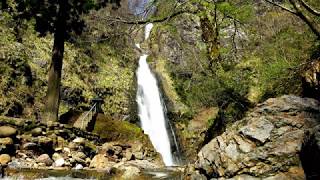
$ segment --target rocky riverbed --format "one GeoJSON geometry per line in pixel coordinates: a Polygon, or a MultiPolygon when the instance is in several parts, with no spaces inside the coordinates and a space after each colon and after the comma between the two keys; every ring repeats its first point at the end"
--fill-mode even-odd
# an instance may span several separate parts
{"type": "Polygon", "coordinates": [[[221,134],[215,137],[199,151],[196,162],[180,168],[165,168],[159,155],[153,148],[144,144],[140,141],[107,141],[95,134],[80,130],[64,124],[53,122],[47,124],[26,120],[0,117],[0,152],[1,174],[10,177],[29,179],[53,177],[65,177],[107,179],[113,178],[120,179],[183,179],[228,179],[257,180],[261,179],[274,180],[287,180],[317,179],[320,175],[319,169],[316,165],[320,160],[319,136],[320,128],[319,124],[320,112],[320,103],[314,99],[287,95],[277,98],[272,98],[258,105],[247,113],[243,119],[232,124],[221,134]]]}
{"type": "Polygon", "coordinates": [[[163,168],[162,162],[155,150],[138,141],[134,142],[121,143],[115,141],[103,142],[98,135],[80,130],[64,124],[60,124],[56,122],[50,122],[46,125],[41,123],[30,120],[26,120],[2,117],[0,124],[0,161],[2,172],[2,176],[12,176],[18,173],[25,172],[20,176],[29,175],[32,180],[35,176],[44,177],[51,174],[70,175],[74,171],[82,170],[81,177],[95,177],[97,178],[107,176],[122,176],[122,178],[140,176],[143,169],[156,169],[163,168]]]}

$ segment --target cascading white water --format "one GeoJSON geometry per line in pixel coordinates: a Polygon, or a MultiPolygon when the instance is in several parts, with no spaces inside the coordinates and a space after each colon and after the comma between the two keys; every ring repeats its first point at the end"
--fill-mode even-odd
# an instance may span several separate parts
{"type": "Polygon", "coordinates": [[[146,25],[145,30],[145,40],[147,40],[148,39],[150,34],[153,27],[153,25],[154,24],[150,23],[146,25]]]}
{"type": "MultiPolygon", "coordinates": [[[[139,112],[140,122],[141,120],[142,127],[145,133],[148,134],[153,145],[156,149],[162,156],[162,158],[166,166],[173,166],[174,164],[171,149],[169,137],[166,127],[166,120],[163,106],[162,106],[160,93],[155,76],[151,71],[147,63],[147,59],[148,55],[145,54],[140,57],[138,70],[137,71],[137,77],[138,85],[137,100],[139,112]]],[[[153,26],[152,24],[148,24],[145,29],[145,39],[148,39],[150,33],[153,26]]],[[[139,44],[135,45],[139,48],[139,44]]]]}

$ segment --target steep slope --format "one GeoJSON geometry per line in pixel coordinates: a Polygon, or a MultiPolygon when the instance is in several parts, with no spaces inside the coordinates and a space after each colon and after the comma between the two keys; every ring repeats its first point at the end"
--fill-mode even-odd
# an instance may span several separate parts
{"type": "MultiPolygon", "coordinates": [[[[137,64],[136,60],[137,56],[135,51],[131,48],[132,42],[127,36],[122,36],[116,33],[125,33],[126,29],[124,26],[110,27],[104,25],[106,22],[101,21],[97,23],[90,21],[93,17],[106,15],[107,9],[103,9],[99,11],[94,11],[86,17],[87,27],[82,36],[78,37],[74,37],[69,41],[73,43],[66,43],[66,48],[63,69],[62,90],[60,115],[70,110],[79,111],[88,111],[91,105],[91,99],[99,97],[105,101],[102,107],[103,112],[115,119],[134,119],[134,113],[135,103],[134,99],[135,93],[135,77],[134,72],[136,68],[137,64]]],[[[0,114],[8,116],[33,118],[37,119],[41,119],[41,114],[44,108],[45,94],[47,86],[47,72],[51,56],[52,36],[40,37],[33,31],[33,21],[26,21],[20,26],[24,28],[20,30],[21,41],[17,41],[15,27],[17,22],[7,12],[2,12],[3,17],[0,21],[0,27],[1,33],[0,37],[1,51],[0,49],[1,59],[0,69],[1,77],[1,84],[0,93],[1,97],[0,108],[0,114]]]]}
{"type": "Polygon", "coordinates": [[[170,119],[175,122],[182,144],[187,144],[193,146],[184,149],[188,159],[194,159],[192,152],[187,152],[191,149],[198,149],[224,130],[234,122],[242,118],[245,113],[256,104],[269,98],[289,94],[302,95],[304,86],[301,75],[315,45],[315,37],[304,24],[295,17],[288,13],[280,10],[260,1],[248,2],[229,1],[218,3],[206,3],[202,1],[184,2],[169,1],[169,2],[158,2],[158,8],[153,18],[158,19],[172,13],[181,11],[182,13],[156,24],[148,44],[152,53],[149,59],[155,70],[159,75],[163,91],[166,97],[170,119]],[[215,112],[202,117],[202,119],[197,118],[202,113],[213,108],[219,108],[219,113],[215,112]],[[201,121],[202,127],[192,128],[193,121],[201,121]]]}

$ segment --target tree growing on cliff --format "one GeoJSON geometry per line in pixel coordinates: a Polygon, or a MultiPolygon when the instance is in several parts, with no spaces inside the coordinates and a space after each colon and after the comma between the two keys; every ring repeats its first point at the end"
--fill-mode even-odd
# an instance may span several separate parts
{"type": "Polygon", "coordinates": [[[48,74],[48,87],[46,97],[47,101],[46,103],[44,121],[58,121],[58,114],[60,99],[60,88],[64,50],[64,44],[73,34],[80,34],[85,26],[84,22],[81,18],[82,14],[88,13],[90,9],[96,8],[97,9],[103,7],[108,3],[119,3],[120,0],[102,0],[97,2],[93,0],[49,0],[51,1],[43,0],[17,0],[13,3],[9,0],[1,1],[1,8],[5,8],[11,11],[16,11],[15,19],[35,19],[35,29],[42,37],[48,33],[52,33],[54,37],[54,42],[52,50],[51,62],[48,74]],[[14,5],[8,9],[9,2],[14,5]]]}
{"type": "Polygon", "coordinates": [[[264,0],[267,2],[282,9],[283,10],[288,12],[296,16],[306,23],[311,30],[317,37],[319,40],[320,38],[320,10],[316,10],[316,8],[310,3],[317,4],[317,0],[313,1],[309,1],[311,2],[309,3],[304,0],[288,0],[287,4],[290,6],[286,6],[286,1],[280,1],[283,3],[279,3],[279,1],[269,0],[264,0]]]}

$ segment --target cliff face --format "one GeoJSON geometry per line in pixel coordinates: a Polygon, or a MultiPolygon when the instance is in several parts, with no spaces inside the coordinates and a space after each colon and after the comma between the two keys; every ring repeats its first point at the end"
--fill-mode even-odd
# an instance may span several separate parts
{"type": "Polygon", "coordinates": [[[179,10],[185,10],[186,12],[166,19],[162,22],[155,23],[148,43],[143,45],[150,48],[149,62],[159,77],[161,87],[166,98],[170,120],[174,121],[185,154],[189,160],[195,159],[194,152],[189,149],[197,150],[207,143],[214,137],[224,132],[225,128],[243,117],[248,110],[258,103],[272,97],[276,97],[286,94],[302,95],[303,87],[301,72],[304,72],[301,65],[310,57],[309,51],[314,44],[310,43],[314,37],[300,21],[289,14],[260,1],[256,1],[252,4],[228,2],[213,4],[202,4],[202,1],[196,1],[192,4],[184,1],[169,1],[164,3],[159,2],[153,18],[158,19],[179,10]],[[219,113],[215,110],[203,117],[204,112],[211,112],[212,109],[218,109],[219,113]],[[194,126],[195,121],[202,126],[194,126]]]}
{"type": "MultiPolygon", "coordinates": [[[[313,99],[303,98],[285,95],[279,98],[272,98],[260,104],[246,115],[243,119],[235,123],[221,135],[215,138],[202,148],[198,154],[197,168],[208,177],[223,177],[232,178],[241,177],[245,179],[253,178],[294,179],[304,179],[305,177],[303,168],[305,168],[305,172],[315,172],[304,165],[314,163],[317,159],[310,159],[310,157],[316,158],[319,153],[315,147],[313,152],[308,144],[313,130],[312,130],[319,122],[320,113],[319,102],[313,99]]],[[[314,176],[319,176],[319,174],[314,174],[314,176]]]]}
{"type": "Polygon", "coordinates": [[[200,54],[206,55],[205,44],[201,39],[200,20],[198,16],[190,14],[186,14],[173,19],[169,23],[163,24],[156,24],[150,38],[149,45],[151,53],[150,58],[151,64],[154,68],[155,71],[159,76],[163,90],[167,98],[167,104],[170,111],[181,115],[188,112],[188,110],[183,97],[176,91],[176,77],[185,76],[191,76],[194,71],[199,68],[197,64],[194,64],[196,60],[202,61],[200,60],[206,57],[199,57],[200,54]]]}

